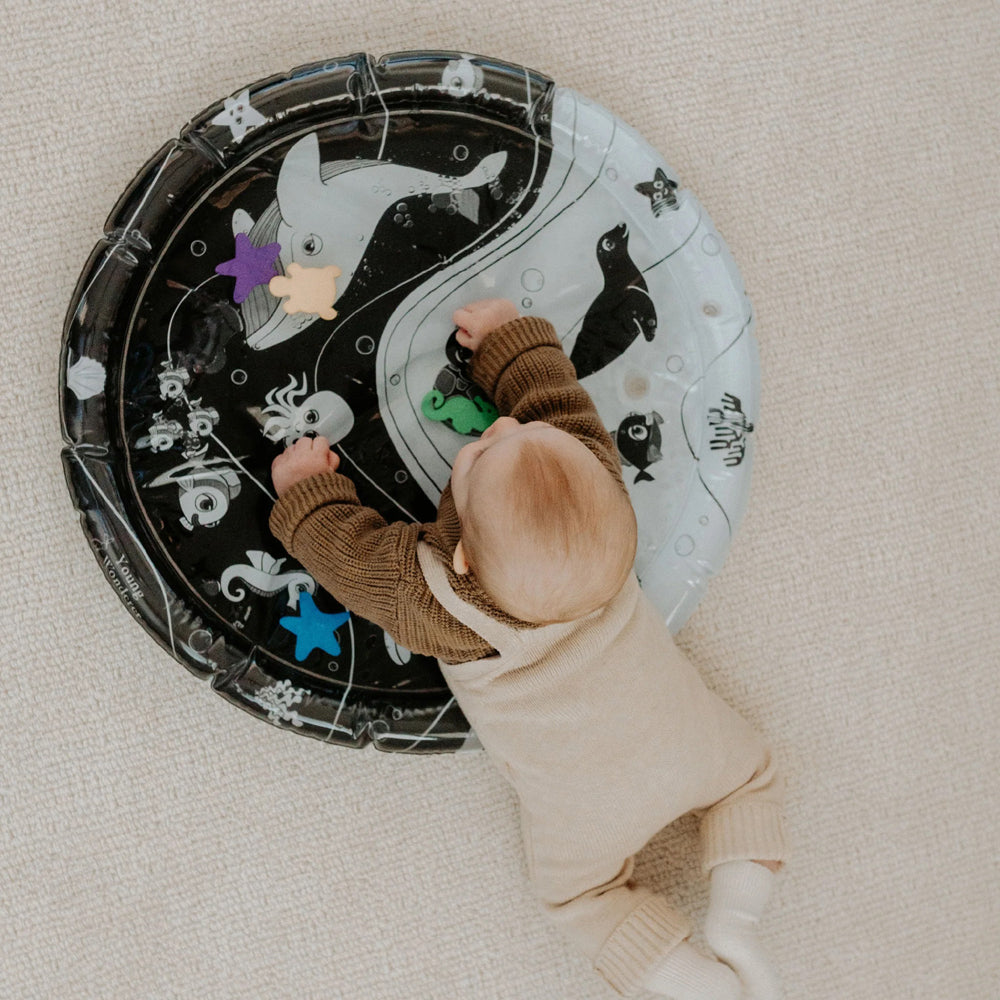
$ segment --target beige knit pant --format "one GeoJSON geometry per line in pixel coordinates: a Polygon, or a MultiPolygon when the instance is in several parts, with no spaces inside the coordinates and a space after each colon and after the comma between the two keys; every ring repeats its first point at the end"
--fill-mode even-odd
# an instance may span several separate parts
{"type": "MultiPolygon", "coordinates": [[[[569,826],[564,822],[536,822],[522,815],[522,821],[529,875],[545,911],[563,933],[592,960],[595,968],[619,994],[629,996],[639,992],[642,973],[657,959],[690,935],[691,925],[687,918],[669,905],[662,895],[632,881],[635,853],[660,830],[688,812],[699,816],[703,870],[731,860],[783,860],[785,851],[781,817],[783,781],[764,742],[759,741],[760,753],[748,779],[745,760],[717,775],[716,780],[704,789],[706,798],[680,813],[667,812],[658,827],[635,830],[631,842],[600,841],[587,836],[583,826],[569,826]]],[[[677,802],[669,793],[663,798],[677,802]]]]}

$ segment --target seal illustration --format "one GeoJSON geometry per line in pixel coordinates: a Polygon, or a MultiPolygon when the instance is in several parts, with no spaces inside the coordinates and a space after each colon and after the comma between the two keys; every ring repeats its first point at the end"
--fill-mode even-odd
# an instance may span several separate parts
{"type": "Polygon", "coordinates": [[[597,259],[604,276],[604,286],[588,309],[570,357],[580,379],[599,371],[622,354],[641,332],[647,341],[653,341],[657,325],[657,314],[646,283],[640,271],[628,253],[628,226],[623,223],[601,235],[596,248],[597,259]]]}

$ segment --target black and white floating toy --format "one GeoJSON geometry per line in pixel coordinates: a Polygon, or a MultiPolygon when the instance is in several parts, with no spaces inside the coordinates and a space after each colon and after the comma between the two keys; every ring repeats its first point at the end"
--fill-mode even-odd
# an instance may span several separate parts
{"type": "Polygon", "coordinates": [[[202,112],[156,153],[123,193],[80,277],[66,318],[61,373],[64,463],[71,494],[105,575],[131,612],[163,646],[228,700],[270,722],[335,744],[411,752],[452,751],[479,745],[431,658],[411,652],[328,595],[272,538],[266,522],[275,498],[268,470],[277,452],[307,433],[332,440],[362,499],[390,520],[431,521],[458,449],[497,418],[496,408],[469,376],[467,354],[454,341],[453,310],[476,298],[503,296],[553,323],[618,448],[639,524],[638,577],[672,630],[680,628],[721,566],[746,505],[759,400],[759,373],[752,312],[737,267],[706,213],[665,162],[634,130],[603,108],[531,69],[455,52],[406,52],[375,60],[362,52],[260,81],[202,112]]]}

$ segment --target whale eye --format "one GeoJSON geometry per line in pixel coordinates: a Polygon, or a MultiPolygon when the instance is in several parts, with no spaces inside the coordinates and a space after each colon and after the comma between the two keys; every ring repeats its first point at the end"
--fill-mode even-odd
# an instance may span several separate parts
{"type": "Polygon", "coordinates": [[[630,438],[635,441],[643,441],[647,439],[648,435],[648,430],[645,425],[637,424],[629,427],[627,433],[630,438]]]}
{"type": "Polygon", "coordinates": [[[323,242],[321,238],[313,233],[304,238],[301,245],[303,251],[306,255],[313,256],[321,252],[323,246],[323,242]]]}
{"type": "Polygon", "coordinates": [[[616,245],[614,241],[608,237],[602,238],[601,245],[602,249],[608,252],[613,251],[616,245]]]}

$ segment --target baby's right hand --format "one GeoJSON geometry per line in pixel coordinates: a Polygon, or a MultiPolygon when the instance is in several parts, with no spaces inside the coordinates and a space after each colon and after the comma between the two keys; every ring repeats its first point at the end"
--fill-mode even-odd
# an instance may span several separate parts
{"type": "Polygon", "coordinates": [[[460,345],[475,352],[489,332],[498,327],[519,317],[519,310],[510,300],[495,298],[478,300],[456,310],[453,315],[453,321],[459,328],[456,336],[460,345]]]}
{"type": "Polygon", "coordinates": [[[273,460],[272,465],[272,481],[279,497],[297,482],[326,471],[338,471],[340,456],[330,449],[328,440],[324,437],[302,437],[273,460]]]}

